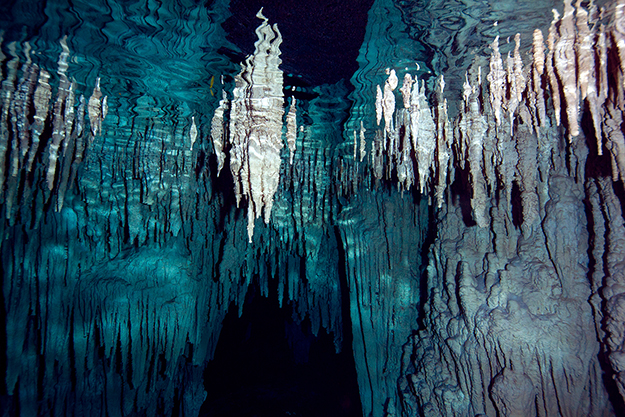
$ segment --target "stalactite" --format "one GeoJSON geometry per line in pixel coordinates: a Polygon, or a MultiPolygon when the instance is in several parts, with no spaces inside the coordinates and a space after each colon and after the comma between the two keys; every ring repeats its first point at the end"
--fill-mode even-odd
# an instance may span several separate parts
{"type": "MultiPolygon", "coordinates": [[[[481,65],[474,65],[470,83],[468,73],[463,92],[465,109],[454,123],[459,139],[455,144],[458,154],[458,165],[464,169],[465,159],[472,164],[471,173],[479,181],[486,180],[485,185],[474,185],[479,191],[474,197],[474,209],[485,204],[488,194],[502,183],[506,202],[510,200],[515,179],[521,188],[525,219],[532,225],[548,199],[548,181],[537,181],[526,168],[519,165],[526,157],[538,164],[542,179],[549,175],[552,154],[558,151],[557,135],[551,126],[560,124],[560,94],[565,98],[568,136],[572,138],[579,134],[579,98],[584,98],[588,104],[601,154],[601,138],[605,134],[613,162],[614,178],[620,178],[623,141],[618,127],[621,123],[615,106],[608,106],[608,56],[610,47],[604,26],[589,24],[589,13],[578,0],[575,8],[566,0],[563,19],[555,9],[547,40],[548,52],[546,57],[541,30],[533,31],[532,62],[526,71],[521,56],[521,39],[519,33],[514,37],[515,44],[513,52],[508,54],[505,70],[500,54],[498,36],[492,41],[486,91],[487,97],[481,97],[481,65]],[[523,124],[530,123],[530,132],[524,131],[520,137],[510,137],[518,124],[515,119],[519,112],[523,113],[523,124]],[[555,123],[551,123],[546,104],[546,97],[551,99],[555,123]],[[479,122],[473,120],[480,112],[480,100],[489,102],[479,122]],[[532,144],[519,143],[521,137],[530,137],[532,144]],[[530,150],[527,146],[533,147],[536,137],[538,150],[530,150]],[[598,58],[596,65],[592,41],[598,58]],[[510,132],[506,138],[500,131],[510,132]],[[482,158],[481,166],[477,164],[477,158],[482,158]],[[577,67],[582,75],[578,77],[576,71],[577,67]],[[602,113],[608,115],[600,121],[602,113]],[[502,111],[508,116],[502,119],[502,111]]],[[[422,85],[407,73],[400,91],[406,108],[408,87],[413,84],[409,117],[398,111],[395,119],[396,129],[384,130],[384,139],[377,132],[372,148],[372,173],[375,178],[390,177],[396,171],[400,188],[406,190],[410,183],[406,147],[399,132],[410,135],[419,173],[418,181],[421,193],[426,194],[425,188],[431,169],[443,176],[447,155],[442,142],[437,142],[446,126],[451,131],[452,127],[439,118],[446,110],[439,108],[433,120],[422,85]]],[[[380,89],[376,100],[377,116],[388,118],[389,112],[385,102],[396,81],[389,68],[384,90],[380,89]]],[[[439,205],[444,194],[444,176],[435,182],[434,194],[439,205]]],[[[486,219],[478,214],[482,225],[486,225],[486,219]]],[[[439,106],[445,101],[441,95],[438,99],[439,106]]],[[[354,138],[354,159],[356,156],[356,138],[354,138]]],[[[590,4],[590,13],[594,13],[594,5],[590,4]]]]}
{"type": "Polygon", "coordinates": [[[193,115],[192,118],[192,123],[189,131],[190,147],[189,149],[192,150],[198,135],[198,131],[193,115]]]}
{"type": "Polygon", "coordinates": [[[533,41],[532,54],[533,58],[531,70],[532,76],[532,85],[528,92],[533,95],[531,99],[534,105],[529,107],[535,109],[532,113],[534,117],[534,129],[537,135],[540,135],[541,130],[546,127],[547,120],[545,99],[544,95],[544,91],[542,87],[542,76],[544,73],[545,64],[544,43],[542,32],[537,28],[533,34],[533,41]]]}
{"type": "Polygon", "coordinates": [[[385,132],[389,133],[394,130],[393,123],[393,116],[395,109],[395,96],[393,92],[398,84],[398,79],[396,73],[394,69],[387,69],[387,73],[389,76],[385,82],[382,103],[383,112],[385,123],[385,132]]]}
{"type": "Polygon", "coordinates": [[[360,124],[360,157],[359,161],[362,162],[364,159],[366,155],[366,143],[365,134],[366,130],[364,127],[363,121],[361,119],[360,124]]]}
{"type": "Polygon", "coordinates": [[[447,102],[444,98],[444,89],[445,85],[444,78],[442,75],[439,77],[437,93],[438,97],[437,116],[437,163],[438,177],[435,189],[435,196],[437,208],[441,208],[444,202],[444,196],[447,186],[447,174],[449,162],[451,155],[451,147],[453,139],[452,129],[448,117],[447,106],[447,102]]]}
{"type": "Polygon", "coordinates": [[[578,0],[576,6],[576,16],[577,34],[579,41],[576,43],[578,63],[577,62],[580,94],[582,100],[587,100],[596,138],[598,156],[603,154],[600,108],[606,99],[598,93],[596,75],[597,71],[593,46],[594,36],[589,27],[588,22],[588,12],[581,6],[581,0],[578,0]]]}
{"type": "MultiPolygon", "coordinates": [[[[556,20],[546,63],[541,31],[534,31],[532,74],[524,72],[518,35],[504,75],[497,39],[491,44],[489,85],[481,86],[481,65],[473,65],[467,77],[459,117],[450,123],[442,75],[431,107],[423,83],[406,74],[401,91],[404,106],[395,111],[396,74],[391,70],[376,103],[378,123],[385,117],[384,129],[374,129],[368,166],[359,166],[366,156],[365,127],[360,121],[360,156],[358,129],[353,127],[353,159],[304,145],[295,154],[298,108],[293,97],[285,119],[279,62],[280,33],[261,14],[256,50],[236,77],[229,126],[223,126],[228,104],[226,91],[212,119],[211,136],[220,172],[224,163],[224,132],[228,135],[237,202],[248,199],[247,238],[252,241],[254,222],[263,211],[265,223],[274,215],[272,227],[262,231],[262,241],[273,245],[250,254],[244,223],[235,219],[224,234],[214,233],[219,202],[204,208],[212,185],[203,171],[197,175],[207,194],[185,183],[188,136],[192,150],[198,133],[194,118],[180,122],[176,128],[153,134],[127,151],[104,144],[115,180],[105,168],[76,177],[81,191],[61,216],[51,213],[49,219],[67,224],[58,235],[80,235],[87,246],[107,259],[89,271],[74,274],[84,280],[77,292],[88,299],[74,330],[63,329],[76,348],[76,385],[90,385],[94,378],[105,381],[99,396],[130,414],[141,407],[139,391],[168,393],[163,384],[184,386],[170,377],[184,348],[184,331],[195,348],[209,351],[217,336],[203,336],[203,326],[218,328],[223,307],[236,300],[242,309],[247,284],[256,274],[266,296],[270,277],[279,278],[280,300],[297,301],[301,320],[308,310],[313,331],[334,323],[319,276],[302,276],[298,262],[306,260],[306,274],[325,273],[325,265],[313,265],[321,252],[337,249],[328,244],[335,194],[342,196],[340,228],[350,289],[351,302],[367,314],[355,320],[358,358],[369,358],[374,375],[383,375],[395,388],[398,360],[383,355],[393,346],[405,346],[400,390],[424,402],[424,415],[490,415],[534,411],[541,415],[562,413],[591,415],[605,404],[594,386],[598,369],[574,364],[595,360],[595,336],[588,324],[586,255],[602,258],[594,267],[611,272],[608,281],[618,278],[622,265],[618,197],[609,194],[604,222],[617,232],[588,249],[581,182],[571,178],[562,155],[579,153],[585,141],[561,144],[546,111],[545,95],[556,105],[559,85],[567,85],[554,55],[567,25],[556,20]],[[422,248],[421,236],[412,229],[428,214],[414,210],[414,200],[391,191],[377,202],[354,194],[369,181],[394,178],[403,192],[419,182],[419,191],[437,202],[437,238],[431,249],[424,328],[405,343],[414,327],[399,328],[399,320],[415,324],[419,292],[410,262],[420,256],[393,249],[388,237],[401,236],[401,247],[422,248]],[[189,246],[199,270],[176,276],[162,294],[156,279],[135,285],[114,270],[129,270],[123,247],[149,242],[156,248],[149,271],[187,271],[187,262],[173,266],[163,251],[172,235],[189,246]],[[479,227],[472,227],[456,198],[444,199],[458,167],[468,165],[473,216],[479,227]],[[108,367],[107,362],[126,332],[132,341],[128,356],[147,360],[122,359],[108,367]],[[521,232],[509,207],[513,181],[520,187],[522,211],[521,232]],[[283,119],[291,167],[282,170],[289,180],[280,182],[283,119]],[[370,225],[353,221],[352,212],[378,206],[370,225]],[[394,321],[375,328],[371,317],[380,312],[394,321]],[[195,291],[193,274],[214,278],[200,281],[205,290],[195,291]],[[79,231],[72,216],[86,216],[88,226],[79,231]],[[180,323],[207,320],[212,322],[186,330],[180,323]],[[372,286],[362,279],[363,271],[379,278],[372,286]],[[150,368],[162,355],[161,378],[150,368]],[[381,245],[391,249],[361,256],[367,250],[381,245]],[[405,303],[395,311],[386,300],[405,303]],[[98,188],[87,182],[99,180],[107,184],[98,188]],[[193,313],[190,304],[209,309],[193,313]],[[327,172],[332,172],[334,184],[328,185],[327,172]],[[572,398],[581,402],[571,411],[572,398]],[[218,263],[208,253],[220,253],[218,263]],[[134,362],[133,372],[121,372],[134,362]],[[97,305],[103,313],[87,311],[97,305]]],[[[50,76],[41,68],[36,86],[32,68],[15,60],[11,79],[11,62],[5,64],[11,81],[1,87],[0,128],[20,143],[0,145],[1,169],[10,166],[10,199],[5,205],[10,214],[20,168],[39,176],[38,142],[56,147],[51,189],[58,195],[54,208],[60,211],[91,136],[83,126],[88,111],[93,135],[99,132],[108,107],[97,82],[90,100],[73,100],[81,83],[61,78],[58,96],[50,116],[50,76]],[[33,113],[29,146],[21,143],[27,112],[33,113]],[[18,101],[18,92],[31,83],[27,95],[29,102],[18,101]]],[[[577,1],[575,65],[585,69],[586,36],[596,40],[598,62],[591,65],[587,85],[577,76],[576,88],[601,118],[600,132],[613,159],[614,181],[625,178],[625,143],[620,99],[609,91],[607,68],[617,67],[615,46],[589,28],[577,1]],[[592,105],[594,83],[601,86],[592,105]]],[[[612,366],[620,374],[622,317],[618,282],[604,291],[608,308],[612,366]]],[[[9,389],[31,390],[54,373],[38,376],[32,359],[24,359],[25,366],[7,371],[9,389]]],[[[72,285],[45,279],[65,262],[64,253],[56,254],[25,275],[40,277],[41,294],[72,285]]],[[[16,305],[7,300],[8,333],[25,340],[30,304],[16,305]]],[[[38,351],[47,368],[67,372],[68,363],[38,351]]],[[[382,382],[358,376],[373,387],[369,397],[378,398],[382,382]]],[[[19,364],[22,345],[14,344],[6,355],[19,364]]],[[[604,206],[594,195],[590,202],[595,220],[604,206]]],[[[62,353],[64,339],[46,348],[62,353]]],[[[569,131],[573,117],[568,98],[566,103],[569,131]]],[[[298,137],[303,144],[310,136],[309,127],[298,137]]],[[[35,176],[32,187],[47,186],[35,176]]],[[[109,161],[93,161],[87,171],[109,161]]],[[[595,223],[596,233],[610,233],[595,223]]],[[[67,254],[80,247],[76,244],[67,246],[67,254]]],[[[614,28],[605,29],[609,40],[614,28]]]]}
{"type": "Polygon", "coordinates": [[[615,7],[614,20],[614,29],[612,33],[615,45],[618,51],[620,72],[620,80],[621,82],[619,88],[621,94],[619,94],[619,100],[622,100],[622,93],[625,89],[625,2],[619,0],[615,7]]]}
{"type": "Polygon", "coordinates": [[[100,88],[100,79],[99,76],[96,80],[96,83],[91,96],[88,102],[88,112],[91,128],[91,132],[93,136],[97,136],[101,129],[101,125],[103,117],[102,98],[102,94],[100,88]]]}
{"type": "Polygon", "coordinates": [[[404,108],[409,109],[411,105],[411,93],[414,82],[412,78],[411,74],[407,73],[404,77],[403,84],[400,90],[403,100],[404,108]]]}
{"type": "Polygon", "coordinates": [[[70,86],[66,99],[64,117],[63,121],[65,129],[65,136],[62,142],[62,150],[61,155],[62,159],[61,164],[61,170],[59,178],[59,183],[55,208],[58,213],[63,207],[64,201],[72,166],[76,142],[76,136],[73,129],[75,112],[74,109],[74,99],[73,82],[70,86]],[[69,148],[69,156],[67,151],[69,148]]]}
{"type": "Polygon", "coordinates": [[[515,45],[513,59],[508,54],[508,83],[510,87],[510,98],[507,104],[510,124],[510,134],[513,134],[515,114],[519,105],[523,100],[523,96],[526,86],[526,80],[523,67],[523,63],[520,54],[520,34],[515,34],[515,45]]]}
{"type": "Polygon", "coordinates": [[[370,154],[372,168],[372,172],[375,179],[379,180],[383,178],[384,166],[384,153],[383,138],[381,132],[377,131],[374,138],[372,142],[372,148],[370,154]]]}
{"type": "Polygon", "coordinates": [[[10,114],[10,129],[13,135],[10,157],[10,161],[9,176],[7,180],[7,195],[6,218],[10,220],[13,215],[13,204],[18,198],[19,178],[26,153],[28,149],[30,134],[30,124],[28,116],[30,112],[30,101],[32,96],[37,75],[36,67],[32,63],[29,54],[29,45],[26,43],[24,48],[27,59],[21,67],[21,76],[13,95],[9,112],[10,114]]]}
{"type": "Polygon", "coordinates": [[[535,29],[533,33],[533,47],[532,51],[533,63],[535,69],[538,75],[542,76],[544,72],[545,66],[544,41],[542,31],[539,29],[535,29]]]}
{"type": "Polygon", "coordinates": [[[598,93],[600,102],[604,102],[607,97],[609,87],[608,80],[608,42],[606,38],[606,30],[604,24],[599,24],[599,33],[597,37],[597,54],[599,59],[598,70],[599,79],[598,82],[599,89],[598,93]]]}
{"type": "MultiPolygon", "coordinates": [[[[48,152],[48,167],[46,179],[49,191],[53,191],[55,182],[55,175],[57,167],[59,148],[65,136],[65,122],[64,118],[65,114],[64,109],[68,96],[73,89],[73,85],[67,77],[66,72],[68,67],[67,60],[69,57],[69,50],[66,43],[66,36],[61,41],[62,52],[59,57],[58,64],[59,83],[58,94],[54,106],[54,114],[52,124],[52,136],[48,152]]],[[[97,118],[101,118],[101,107],[100,100],[101,94],[99,90],[99,78],[96,84],[98,95],[97,102],[98,113],[97,118]]],[[[89,112],[90,120],[92,117],[92,101],[90,98],[89,112]]],[[[94,122],[92,118],[92,130],[95,134],[98,128],[94,128],[94,122]]],[[[92,98],[97,94],[94,89],[94,95],[92,98]]]]}
{"type": "Polygon", "coordinates": [[[412,117],[418,117],[420,116],[416,113],[411,114],[404,108],[398,111],[396,119],[396,126],[406,126],[404,133],[400,137],[399,133],[400,129],[398,129],[393,133],[398,135],[397,144],[399,149],[394,151],[394,156],[396,160],[396,166],[398,185],[402,192],[410,189],[413,183],[415,174],[411,156],[413,149],[411,139],[411,131],[409,127],[412,117]]]}
{"type": "Polygon", "coordinates": [[[72,133],[74,129],[75,115],[75,105],[74,83],[71,83],[68,92],[64,106],[64,114],[63,118],[65,135],[64,134],[64,139],[62,142],[62,156],[65,157],[67,153],[66,151],[69,143],[71,139],[72,133]]]}
{"type": "Polygon", "coordinates": [[[223,151],[224,143],[224,113],[228,108],[228,101],[225,89],[222,93],[222,97],[212,119],[211,126],[211,137],[215,154],[217,158],[218,167],[217,168],[217,175],[218,177],[224,165],[226,156],[223,151]]]}
{"type": "Polygon", "coordinates": [[[505,79],[506,75],[499,50],[499,37],[497,36],[491,45],[492,52],[490,60],[490,71],[487,77],[490,87],[490,104],[495,116],[497,126],[501,125],[501,113],[505,95],[505,79]]]}
{"type": "Polygon", "coordinates": [[[289,151],[289,164],[292,165],[295,154],[296,148],[297,124],[297,115],[296,117],[297,110],[296,108],[297,104],[297,100],[293,97],[291,102],[289,111],[287,115],[287,131],[286,135],[287,139],[287,143],[289,151]]]}
{"type": "MultiPolygon", "coordinates": [[[[11,103],[15,89],[15,81],[17,77],[17,72],[19,63],[19,59],[15,51],[15,43],[13,42],[7,46],[13,58],[6,64],[7,70],[7,74],[2,83],[1,95],[0,131],[0,195],[4,195],[4,187],[7,174],[5,171],[7,154],[10,147],[9,138],[11,137],[9,124],[11,103]]],[[[9,208],[12,203],[10,201],[6,204],[9,208]]],[[[9,214],[7,209],[7,215],[9,214]]]]}
{"type": "Polygon", "coordinates": [[[31,145],[28,154],[28,160],[26,166],[27,173],[31,172],[33,164],[40,142],[40,137],[43,131],[48,116],[50,101],[52,97],[51,87],[48,82],[50,78],[50,74],[46,71],[42,69],[39,74],[38,84],[34,94],[34,107],[35,109],[34,122],[32,126],[31,137],[31,145]]]}
{"type": "Polygon", "coordinates": [[[249,194],[249,167],[247,161],[247,138],[245,130],[246,110],[246,100],[245,93],[249,86],[246,80],[239,74],[235,79],[235,87],[232,94],[233,94],[232,102],[230,106],[230,132],[229,143],[232,145],[230,151],[230,170],[234,179],[235,195],[237,207],[240,207],[240,203],[243,196],[249,194]]]}
{"type": "Polygon", "coordinates": [[[575,64],[576,62],[575,45],[576,39],[575,28],[573,20],[574,9],[571,5],[571,0],[565,0],[564,13],[559,25],[559,37],[554,46],[554,62],[563,90],[564,97],[566,102],[566,110],[569,134],[571,138],[579,135],[578,112],[578,87],[575,64]]]}
{"type": "Polygon", "coordinates": [[[593,51],[593,38],[588,23],[588,13],[581,5],[581,0],[577,0],[575,8],[575,18],[577,33],[577,40],[575,44],[577,59],[577,67],[580,97],[581,101],[588,97],[588,90],[593,83],[595,69],[593,51]]]}
{"type": "Polygon", "coordinates": [[[14,98],[12,102],[12,117],[15,128],[15,132],[19,138],[19,152],[20,162],[18,168],[24,164],[25,157],[29,149],[30,141],[30,134],[31,126],[28,118],[30,111],[29,107],[35,87],[38,74],[38,70],[37,66],[33,65],[28,55],[27,61],[22,66],[22,77],[15,92],[14,98]]]}
{"type": "Polygon", "coordinates": [[[281,64],[279,46],[283,40],[276,24],[271,27],[260,10],[256,16],[264,21],[256,30],[257,40],[254,54],[247,59],[240,74],[236,76],[236,84],[230,116],[231,122],[230,126],[231,158],[230,168],[235,180],[235,192],[238,203],[243,195],[248,198],[248,238],[252,241],[255,220],[264,212],[265,223],[269,223],[273,201],[273,197],[278,187],[281,161],[280,152],[282,145],[282,116],[283,112],[282,71],[277,67],[281,64]]]}
{"type": "Polygon", "coordinates": [[[109,108],[108,107],[108,96],[104,96],[102,100],[102,120],[103,120],[107,117],[109,108]]]}
{"type": "Polygon", "coordinates": [[[555,46],[557,33],[556,26],[560,17],[558,11],[553,9],[554,18],[551,23],[548,33],[547,42],[548,52],[545,66],[551,89],[551,98],[554,109],[554,114],[556,122],[556,126],[560,126],[561,118],[561,113],[560,90],[555,68],[554,55],[555,57],[555,46]]]}
{"type": "Polygon", "coordinates": [[[412,138],[412,146],[417,156],[417,163],[419,178],[418,182],[421,193],[425,193],[427,183],[434,160],[434,152],[436,145],[436,127],[425,94],[425,83],[416,81],[413,86],[411,96],[410,119],[411,123],[410,130],[412,138]]]}
{"type": "Polygon", "coordinates": [[[376,121],[378,126],[380,125],[382,118],[384,114],[383,103],[383,94],[381,89],[379,85],[376,85],[376,99],[375,103],[376,111],[376,121]]]}
{"type": "MultiPolygon", "coordinates": [[[[75,127],[76,143],[76,148],[74,158],[74,165],[75,169],[71,172],[75,176],[78,167],[82,162],[83,158],[86,148],[86,144],[85,135],[83,135],[84,131],[85,114],[87,105],[85,98],[81,93],[79,100],[79,104],[76,113],[76,123],[75,127]]],[[[69,183],[73,183],[72,178],[71,177],[69,183]]]]}
{"type": "MultiPolygon", "coordinates": [[[[3,81],[3,97],[7,99],[8,108],[3,106],[1,115],[7,120],[3,134],[14,139],[9,149],[1,153],[9,168],[7,181],[2,180],[2,191],[6,190],[5,207],[5,217],[10,224],[14,224],[18,210],[28,209],[32,211],[35,225],[42,216],[42,209],[38,207],[36,197],[40,174],[44,175],[47,190],[55,190],[56,200],[52,206],[58,211],[62,208],[65,194],[81,163],[86,145],[82,137],[86,104],[82,94],[77,113],[75,99],[75,83],[67,77],[69,53],[66,38],[60,40],[61,50],[57,64],[59,78],[58,89],[53,107],[51,105],[52,91],[49,72],[32,63],[30,45],[26,42],[22,47],[27,60],[18,68],[19,63],[17,59],[8,63],[8,78],[3,81]],[[47,147],[43,161],[37,161],[42,142],[47,147]],[[42,162],[48,166],[42,170],[37,169],[36,162],[42,162]],[[47,124],[50,128],[50,136],[43,136],[47,124]],[[35,177],[29,177],[34,171],[35,177]]],[[[108,110],[106,100],[100,103],[102,115],[106,115],[108,110]]],[[[12,43],[10,49],[12,55],[17,56],[16,44],[12,43]]],[[[22,213],[21,219],[28,218],[30,214],[22,213]]]]}

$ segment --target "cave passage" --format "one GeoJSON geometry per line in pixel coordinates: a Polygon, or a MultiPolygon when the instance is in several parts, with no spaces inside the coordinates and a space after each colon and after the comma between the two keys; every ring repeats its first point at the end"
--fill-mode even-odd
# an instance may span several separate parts
{"type": "Polygon", "coordinates": [[[341,352],[336,354],[332,335],[322,328],[317,336],[312,335],[310,321],[306,318],[300,323],[293,319],[293,308],[287,304],[280,308],[276,296],[268,298],[261,296],[258,284],[250,285],[241,317],[238,317],[238,308],[233,304],[225,318],[213,360],[207,366],[204,375],[207,396],[199,416],[268,416],[362,416],[362,411],[358,389],[354,362],[350,347],[351,341],[349,326],[344,326],[346,341],[341,352]]]}

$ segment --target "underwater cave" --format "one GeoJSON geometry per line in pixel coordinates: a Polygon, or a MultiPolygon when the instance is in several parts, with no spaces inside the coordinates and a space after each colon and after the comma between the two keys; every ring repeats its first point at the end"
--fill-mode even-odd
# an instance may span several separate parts
{"type": "Polygon", "coordinates": [[[404,416],[622,416],[625,391],[625,20],[625,0],[476,1],[404,0],[210,0],[142,1],[102,0],[7,0],[0,2],[0,410],[1,416],[404,416]]]}

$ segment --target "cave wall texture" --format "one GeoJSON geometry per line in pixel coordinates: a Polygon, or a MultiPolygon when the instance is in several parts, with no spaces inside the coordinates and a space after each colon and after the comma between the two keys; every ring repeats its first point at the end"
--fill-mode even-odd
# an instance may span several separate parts
{"type": "Polygon", "coordinates": [[[297,67],[297,50],[268,5],[250,17],[252,45],[238,45],[228,32],[236,1],[140,3],[78,0],[69,5],[61,1],[13,1],[1,6],[0,165],[0,285],[0,411],[5,415],[197,416],[206,396],[202,372],[214,354],[224,318],[231,306],[241,313],[248,288],[255,283],[265,297],[275,287],[280,305],[292,305],[296,321],[309,320],[314,334],[324,329],[333,335],[336,350],[352,351],[364,416],[612,416],[625,411],[625,230],[623,209],[625,169],[625,1],[428,1],[376,0],[369,4],[352,75],[342,76],[347,65],[307,74],[297,67]]]}

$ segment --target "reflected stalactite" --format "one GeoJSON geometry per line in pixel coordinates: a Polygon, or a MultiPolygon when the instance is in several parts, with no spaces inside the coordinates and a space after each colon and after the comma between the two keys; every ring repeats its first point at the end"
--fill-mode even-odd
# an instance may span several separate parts
{"type": "Polygon", "coordinates": [[[289,165],[293,165],[293,159],[295,155],[296,147],[297,125],[297,113],[296,106],[297,100],[293,97],[290,104],[289,111],[286,117],[287,130],[286,135],[287,143],[289,151],[289,165]]]}
{"type": "MultiPolygon", "coordinates": [[[[10,150],[15,146],[9,142],[11,129],[9,124],[11,104],[12,103],[19,62],[19,59],[15,51],[16,45],[13,41],[8,46],[10,54],[13,56],[6,65],[6,77],[2,82],[1,95],[0,130],[0,195],[5,195],[5,184],[8,174],[5,170],[7,158],[10,164],[10,150]]],[[[10,210],[7,210],[7,216],[9,216],[10,210]]]]}
{"type": "Polygon", "coordinates": [[[249,284],[257,279],[264,297],[277,286],[279,304],[292,303],[298,322],[308,318],[315,335],[322,326],[333,333],[337,350],[342,343],[341,290],[349,301],[361,393],[367,413],[393,415],[402,405],[405,413],[431,416],[521,413],[595,415],[609,409],[596,358],[600,340],[622,393],[623,228],[618,189],[608,178],[584,178],[585,160],[597,156],[586,148],[586,134],[595,132],[597,153],[611,160],[613,182],[625,179],[625,141],[622,130],[624,72],[620,46],[624,9],[619,3],[614,21],[593,22],[598,13],[568,0],[562,18],[556,13],[547,39],[536,29],[530,42],[517,34],[512,44],[491,36],[464,76],[463,91],[446,90],[444,76],[433,77],[413,69],[378,67],[377,89],[368,89],[370,120],[357,119],[338,146],[323,129],[338,107],[328,96],[341,94],[338,87],[309,102],[292,96],[285,104],[280,66],[281,33],[261,13],[254,53],[242,65],[229,100],[226,90],[212,117],[209,140],[198,132],[211,116],[183,106],[171,122],[150,95],[140,96],[142,111],[116,119],[121,135],[102,142],[101,153],[85,158],[109,109],[98,78],[85,93],[71,76],[69,47],[63,38],[57,71],[48,72],[29,61],[28,45],[8,44],[9,60],[0,57],[7,74],[0,90],[0,190],[13,248],[3,247],[7,268],[7,332],[23,343],[8,343],[7,387],[26,412],[62,410],[78,395],[76,412],[108,409],[120,414],[157,413],[157,398],[185,396],[188,405],[202,403],[201,366],[213,353],[222,320],[232,302],[241,312],[249,284]],[[247,203],[247,224],[200,162],[210,140],[220,174],[229,156],[237,204],[247,203]],[[57,324],[65,336],[41,347],[29,342],[33,304],[45,335],[57,324]],[[40,215],[49,206],[48,227],[24,237],[11,223],[40,215]],[[44,254],[20,269],[21,252],[44,254]],[[37,386],[53,387],[62,377],[73,382],[39,394],[37,386]],[[254,222],[262,215],[270,227],[259,227],[254,245],[254,222]],[[428,227],[437,228],[430,248],[424,249],[428,227]],[[533,46],[523,63],[522,41],[533,46]],[[76,183],[78,189],[71,203],[64,200],[76,183]],[[582,123],[587,108],[593,127],[582,123]],[[45,364],[46,373],[37,374],[38,360],[45,364]],[[39,304],[39,294],[53,294],[39,304]],[[596,235],[590,248],[589,227],[596,235]]]}
{"type": "Polygon", "coordinates": [[[191,126],[189,130],[190,150],[193,150],[194,143],[196,142],[198,134],[198,130],[195,121],[195,117],[192,117],[192,121],[191,126]]]}
{"type": "Polygon", "coordinates": [[[66,126],[71,131],[73,120],[74,88],[73,84],[67,77],[66,72],[68,67],[67,60],[69,56],[69,50],[66,43],[66,38],[62,38],[61,43],[62,51],[59,57],[58,66],[59,83],[58,94],[53,108],[54,114],[52,122],[52,140],[49,145],[48,158],[47,184],[50,191],[54,190],[55,182],[55,175],[57,167],[57,162],[59,154],[59,148],[63,142],[67,140],[66,133],[67,133],[66,126]]]}
{"type": "Polygon", "coordinates": [[[463,168],[466,160],[470,164],[472,191],[472,205],[475,219],[482,228],[489,223],[482,213],[487,210],[498,183],[503,184],[504,197],[510,203],[513,183],[519,180],[523,195],[525,218],[531,223],[536,221],[536,212],[543,210],[546,199],[537,199],[537,187],[547,190],[548,184],[544,179],[537,185],[526,165],[541,161],[543,179],[548,172],[544,156],[556,151],[558,144],[554,139],[563,113],[566,118],[566,129],[571,146],[578,146],[580,131],[580,105],[583,101],[588,107],[597,141],[598,154],[602,155],[604,145],[610,152],[615,181],[625,172],[623,152],[624,143],[620,136],[621,91],[611,92],[607,77],[608,67],[619,68],[618,80],[625,78],[620,71],[621,61],[609,63],[608,56],[620,57],[618,50],[610,56],[610,50],[619,37],[618,27],[620,8],[616,8],[614,24],[606,28],[588,20],[597,15],[593,5],[589,12],[578,3],[575,8],[569,0],[564,2],[564,15],[555,10],[547,41],[547,54],[541,30],[534,30],[529,65],[524,65],[521,55],[521,38],[518,33],[514,38],[514,48],[504,61],[501,56],[498,36],[491,42],[487,76],[482,77],[483,58],[477,56],[464,85],[464,104],[459,114],[450,124],[445,121],[444,95],[436,95],[437,106],[430,110],[423,84],[406,72],[401,90],[405,109],[410,102],[409,116],[402,109],[394,110],[393,87],[396,83],[395,69],[387,69],[388,78],[383,89],[378,86],[375,102],[378,125],[384,117],[385,127],[372,140],[371,173],[374,178],[392,178],[394,174],[400,188],[409,189],[412,183],[407,155],[414,151],[416,162],[415,170],[421,194],[435,193],[438,208],[448,185],[444,173],[455,164],[463,168]],[[399,142],[400,130],[413,139],[409,149],[399,142]],[[447,163],[447,142],[455,144],[454,162],[447,163]],[[454,138],[448,133],[452,125],[454,138]],[[489,82],[482,87],[482,78],[489,82]],[[531,130],[523,128],[529,122],[531,130]],[[517,136],[515,128],[523,131],[517,136]]]}
{"type": "MultiPolygon", "coordinates": [[[[281,62],[279,49],[282,39],[277,25],[270,26],[261,9],[256,16],[263,21],[256,31],[258,38],[255,44],[255,51],[242,65],[242,70],[235,78],[235,86],[230,107],[229,141],[230,145],[230,167],[235,183],[235,192],[238,206],[243,198],[248,199],[248,238],[252,241],[255,220],[263,214],[265,223],[269,223],[274,196],[278,188],[281,162],[280,153],[283,146],[282,134],[284,97],[283,92],[283,75],[279,67],[281,62]]],[[[223,118],[223,110],[226,103],[224,98],[213,119],[213,142],[218,160],[218,172],[223,165],[222,146],[220,138],[224,129],[218,125],[223,118]]],[[[287,121],[288,132],[295,116],[295,101],[292,106],[293,113],[287,121]]]]}
{"type": "Polygon", "coordinates": [[[223,151],[224,147],[224,112],[229,109],[229,102],[227,98],[227,94],[225,90],[221,91],[223,96],[213,116],[211,124],[211,136],[213,147],[217,160],[217,176],[219,176],[224,165],[226,156],[223,151]]]}
{"type": "Polygon", "coordinates": [[[46,71],[42,69],[39,74],[38,85],[34,94],[34,103],[35,111],[34,122],[32,126],[32,139],[28,157],[27,168],[27,173],[31,172],[36,153],[39,147],[40,137],[43,131],[49,112],[49,107],[52,96],[52,90],[49,82],[50,78],[50,74],[46,71]]]}
{"type": "Polygon", "coordinates": [[[108,110],[106,97],[102,98],[102,94],[100,88],[100,78],[97,78],[92,94],[89,99],[88,104],[88,112],[91,128],[92,135],[95,136],[101,131],[101,124],[108,110]]]}
{"type": "MultiPolygon", "coordinates": [[[[5,218],[14,223],[17,211],[24,210],[24,218],[30,217],[26,211],[32,211],[33,218],[40,218],[41,207],[29,207],[38,184],[37,177],[44,176],[47,190],[55,200],[53,206],[57,212],[62,209],[66,193],[82,161],[86,148],[94,138],[86,139],[84,130],[86,103],[82,95],[76,100],[75,83],[67,75],[70,53],[65,36],[60,42],[61,50],[57,64],[58,86],[54,103],[50,73],[31,60],[30,46],[26,42],[22,48],[27,60],[20,64],[17,43],[12,43],[7,47],[12,57],[6,65],[8,70],[1,89],[2,99],[0,117],[0,194],[3,198],[5,218]],[[49,136],[43,136],[48,128],[50,132],[49,136]],[[42,151],[45,156],[40,160],[42,151]],[[2,168],[9,167],[7,172],[2,168]],[[35,175],[34,181],[30,176],[35,175]]],[[[99,109],[92,119],[92,131],[100,132],[102,121],[108,110],[106,98],[102,99],[98,79],[91,107],[99,109]]]]}

